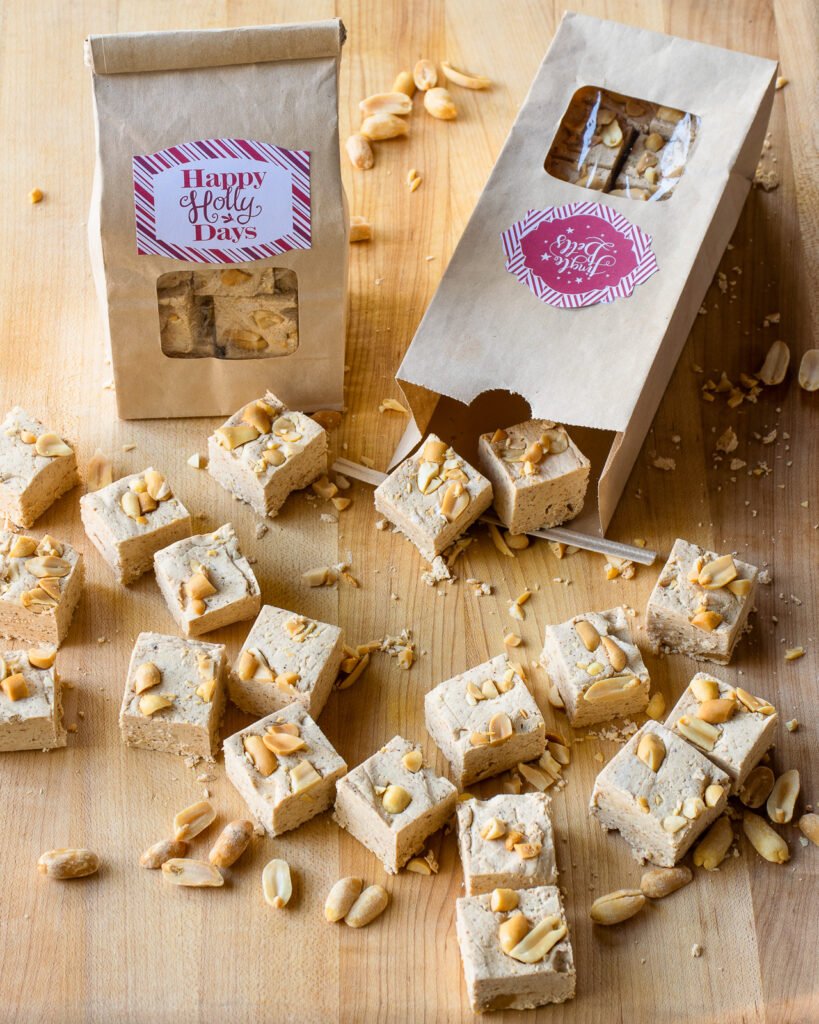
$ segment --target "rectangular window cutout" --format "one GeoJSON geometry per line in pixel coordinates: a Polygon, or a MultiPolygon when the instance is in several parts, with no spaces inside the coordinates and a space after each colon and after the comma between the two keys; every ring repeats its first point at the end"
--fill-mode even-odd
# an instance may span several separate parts
{"type": "Polygon", "coordinates": [[[298,283],[296,273],[289,269],[268,267],[249,269],[223,267],[198,271],[179,271],[162,274],[156,281],[162,352],[172,358],[256,359],[288,356],[298,349],[298,283]]]}
{"type": "Polygon", "coordinates": [[[586,86],[575,93],[562,120],[545,162],[545,169],[552,176],[582,187],[602,191],[614,196],[643,201],[669,200],[683,175],[699,133],[700,117],[655,103],[628,97],[593,86],[586,86]]]}

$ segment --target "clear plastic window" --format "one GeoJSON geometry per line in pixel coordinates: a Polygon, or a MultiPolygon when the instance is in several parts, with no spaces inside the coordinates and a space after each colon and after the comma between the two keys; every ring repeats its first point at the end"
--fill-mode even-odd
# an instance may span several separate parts
{"type": "Polygon", "coordinates": [[[247,268],[221,266],[200,271],[180,271],[163,274],[157,280],[157,296],[162,352],[170,358],[200,358],[245,359],[278,357],[290,355],[298,349],[298,283],[296,273],[290,269],[269,267],[247,268]]]}
{"type": "Polygon", "coordinates": [[[642,201],[659,201],[669,199],[683,175],[695,145],[700,125],[700,117],[655,103],[620,95],[597,87],[586,86],[575,93],[562,120],[545,162],[545,170],[553,176],[581,187],[603,191],[611,195],[642,201]]]}

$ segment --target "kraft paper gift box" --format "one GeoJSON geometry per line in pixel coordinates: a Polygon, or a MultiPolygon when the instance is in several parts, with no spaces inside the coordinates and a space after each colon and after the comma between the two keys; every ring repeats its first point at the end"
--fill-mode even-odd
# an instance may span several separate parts
{"type": "Polygon", "coordinates": [[[89,222],[91,262],[112,357],[119,415],[125,418],[227,415],[264,390],[274,391],[290,409],[342,408],[349,221],[340,173],[337,100],[338,69],[345,32],[340,20],[308,24],[97,36],[86,39],[85,56],[93,77],[97,154],[89,222]]]}
{"type": "Polygon", "coordinates": [[[429,431],[445,438],[466,460],[474,460],[478,434],[536,417],[563,423],[593,466],[584,512],[570,524],[572,529],[596,535],[606,530],[702,300],[736,224],[754,176],[772,104],[777,64],[768,60],[569,12],[563,19],[440,284],[396,375],[414,416],[392,461],[403,459],[429,431]]]}

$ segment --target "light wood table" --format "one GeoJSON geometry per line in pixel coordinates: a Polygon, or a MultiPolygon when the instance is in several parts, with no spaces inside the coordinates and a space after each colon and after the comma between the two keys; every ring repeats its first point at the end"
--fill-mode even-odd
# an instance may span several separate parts
{"type": "MultiPolygon", "coordinates": [[[[352,211],[370,217],[376,237],[351,253],[348,413],[335,441],[338,452],[384,468],[404,426],[403,416],[376,411],[381,398],[398,395],[393,376],[476,200],[556,26],[562,2],[322,2],[107,0],[37,3],[9,0],[0,17],[0,118],[6,140],[0,199],[2,249],[0,407],[20,402],[77,441],[83,465],[98,446],[113,457],[118,474],[158,465],[207,527],[232,520],[258,570],[265,600],[341,624],[355,643],[411,628],[421,656],[408,674],[379,654],[357,686],[333,695],[320,723],[352,766],[397,733],[413,738],[444,768],[422,725],[422,697],[435,683],[502,650],[508,603],[526,587],[536,588],[521,627],[524,659],[548,721],[565,731],[565,721],[546,704],[543,673],[535,668],[545,625],[577,612],[624,603],[635,609],[638,632],[656,569],[640,568],[634,580],[605,581],[602,557],[581,553],[559,563],[543,541],[511,560],[501,557],[483,532],[459,565],[460,575],[491,582],[494,596],[477,599],[462,581],[437,593],[422,582],[419,555],[400,536],[376,531],[370,489],[356,484],[353,504],[335,526],[319,520],[320,507],[297,495],[261,541],[254,538],[255,515],[185,463],[212,427],[208,421],[118,422],[86,251],[85,227],[93,158],[90,81],[81,59],[85,34],[342,16],[350,33],[343,60],[341,116],[345,136],[363,96],[389,87],[397,70],[426,55],[490,75],[495,85],[484,94],[455,90],[459,120],[445,124],[415,113],[409,140],[380,145],[372,172],[344,172],[352,211]],[[299,580],[303,569],[347,558],[362,587],[308,591],[299,580]],[[403,179],[413,165],[425,180],[411,195],[403,179]],[[47,194],[36,208],[26,197],[35,185],[47,194]]],[[[72,685],[66,719],[77,726],[66,750],[1,757],[0,1019],[18,1022],[450,1022],[470,1019],[453,925],[462,876],[452,834],[433,841],[442,868],[435,878],[404,874],[386,880],[393,904],[378,923],[360,932],[324,923],[321,906],[331,882],[346,873],[385,882],[379,863],[325,816],[278,840],[257,840],[221,891],[177,891],[136,865],[141,849],[168,833],[174,812],[201,796],[205,785],[176,757],[123,747],[116,718],[131,646],[140,629],[174,629],[152,577],[122,590],[81,531],[76,490],[36,524],[85,550],[89,577],[82,605],[60,658],[61,673],[72,685]],[[88,844],[102,855],[104,868],[85,882],[60,884],[40,878],[34,865],[43,849],[88,844]],[[260,869],[273,855],[288,858],[299,881],[291,907],[274,912],[261,900],[260,869]]],[[[723,676],[774,699],[784,720],[799,718],[799,732],[780,730],[774,765],[801,769],[804,803],[818,800],[816,763],[819,536],[817,398],[801,392],[793,378],[736,411],[700,400],[701,376],[757,370],[773,338],[786,338],[796,359],[810,344],[817,259],[815,133],[816,21],[807,2],[589,1],[582,10],[769,57],[780,56],[791,82],[775,99],[770,135],[781,185],[773,192],[752,191],[722,268],[730,283],[728,296],[712,286],[609,532],[620,541],[640,537],[664,553],[678,534],[767,566],[774,582],[760,589],[754,631],[723,676]],[[734,472],[712,456],[716,439],[729,424],[736,429],[745,470],[734,472]],[[651,466],[653,452],[676,459],[676,471],[662,472],[651,466]],[[800,643],[808,653],[786,664],[782,650],[800,643]],[[748,475],[761,460],[771,473],[748,475]]],[[[817,1020],[817,849],[801,847],[795,829],[785,828],[793,859],[784,868],[763,863],[742,840],[739,856],[619,929],[592,928],[587,911],[596,895],[639,882],[640,870],[618,836],[605,837],[585,812],[594,777],[617,744],[592,738],[574,746],[567,786],[552,802],[578,975],[576,1001],[536,1014],[543,1021],[805,1022],[817,1020]]],[[[692,661],[648,659],[655,686],[671,703],[696,669],[692,661]]],[[[223,823],[245,810],[219,764],[208,787],[223,823]]],[[[246,628],[214,634],[235,656],[246,628]]],[[[231,711],[225,727],[231,731],[246,720],[231,711]]],[[[535,1019],[509,1012],[497,1020],[535,1019]]]]}

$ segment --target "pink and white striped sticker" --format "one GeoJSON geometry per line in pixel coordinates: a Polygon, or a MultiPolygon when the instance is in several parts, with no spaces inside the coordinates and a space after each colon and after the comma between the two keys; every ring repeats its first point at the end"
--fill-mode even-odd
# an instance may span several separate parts
{"type": "Polygon", "coordinates": [[[514,224],[501,235],[506,258],[506,269],[525,285],[543,302],[561,308],[578,308],[630,296],[637,285],[645,281],[659,269],[652,247],[651,237],[616,210],[600,203],[578,202],[563,206],[529,211],[524,219],[514,224]]]}
{"type": "Polygon", "coordinates": [[[259,260],[294,249],[311,248],[310,151],[293,151],[261,142],[238,139],[210,139],[180,144],[152,154],[133,157],[137,253],[203,263],[238,263],[259,260]]]}

